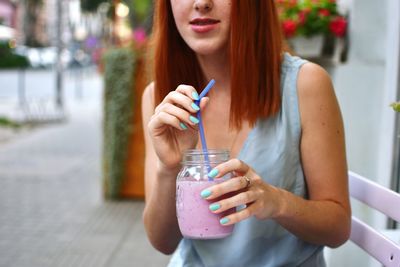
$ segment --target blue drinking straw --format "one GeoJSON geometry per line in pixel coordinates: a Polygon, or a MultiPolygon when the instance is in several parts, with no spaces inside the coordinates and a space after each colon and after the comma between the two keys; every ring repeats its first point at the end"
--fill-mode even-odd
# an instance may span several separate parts
{"type": "MultiPolygon", "coordinates": [[[[204,128],[202,121],[201,113],[199,110],[197,113],[197,117],[199,121],[199,128],[200,136],[202,147],[202,149],[205,155],[205,159],[207,168],[209,173],[211,170],[211,168],[209,159],[208,154],[208,150],[205,137],[204,128]]],[[[195,101],[198,106],[199,106],[201,100],[209,91],[214,85],[216,80],[212,79],[210,81],[200,94],[199,96],[199,100],[195,101]]],[[[211,181],[214,179],[208,176],[208,180],[211,181]]]]}
{"type": "Polygon", "coordinates": [[[205,96],[206,96],[206,95],[214,85],[215,84],[215,80],[213,79],[210,80],[210,81],[200,94],[199,97],[198,103],[199,101],[200,103],[201,98],[205,96]]]}

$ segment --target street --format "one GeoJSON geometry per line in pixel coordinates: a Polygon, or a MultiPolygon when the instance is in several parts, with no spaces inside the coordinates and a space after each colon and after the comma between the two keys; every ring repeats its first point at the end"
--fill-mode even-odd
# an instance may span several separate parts
{"type": "MultiPolygon", "coordinates": [[[[55,103],[56,94],[55,81],[55,71],[52,69],[29,69],[27,70],[18,70],[0,71],[0,117],[3,116],[16,120],[23,120],[27,116],[46,117],[46,115],[52,115],[58,112],[55,103]]],[[[100,81],[94,74],[98,73],[94,67],[86,68],[69,69],[64,72],[63,87],[63,95],[65,111],[75,107],[81,101],[92,101],[100,98],[101,90],[96,90],[96,86],[102,86],[100,81]]]]}
{"type": "MultiPolygon", "coordinates": [[[[0,267],[27,267],[90,266],[97,267],[152,266],[156,267],[165,266],[169,258],[155,251],[148,242],[141,219],[144,201],[104,201],[102,195],[101,155],[102,151],[102,78],[95,69],[82,71],[81,92],[76,92],[74,75],[68,73],[65,78],[65,98],[67,118],[63,121],[40,125],[22,135],[0,144],[0,267]]],[[[34,101],[40,98],[48,98],[51,105],[54,95],[52,90],[53,74],[49,71],[27,72],[26,79],[27,96],[34,101]]],[[[0,72],[1,98],[0,107],[7,112],[7,105],[17,110],[18,98],[15,93],[17,72],[0,72]]]]}

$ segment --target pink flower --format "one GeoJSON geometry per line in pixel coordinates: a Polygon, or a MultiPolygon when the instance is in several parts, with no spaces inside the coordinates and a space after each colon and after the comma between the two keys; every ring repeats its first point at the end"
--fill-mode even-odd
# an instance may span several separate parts
{"type": "Polygon", "coordinates": [[[311,10],[309,9],[304,9],[299,11],[298,16],[299,25],[304,25],[304,24],[306,21],[307,17],[311,10]]]}
{"type": "Polygon", "coordinates": [[[135,42],[139,44],[143,44],[146,40],[147,39],[147,35],[145,29],[140,27],[138,28],[136,28],[133,32],[133,38],[135,42]]]}
{"type": "Polygon", "coordinates": [[[297,29],[297,26],[296,22],[290,19],[288,19],[284,21],[283,20],[282,25],[285,37],[290,37],[294,35],[297,29]]]}
{"type": "Polygon", "coordinates": [[[331,21],[329,26],[330,30],[335,36],[339,37],[343,37],[346,33],[347,25],[347,21],[344,17],[340,16],[337,17],[331,21]]]}

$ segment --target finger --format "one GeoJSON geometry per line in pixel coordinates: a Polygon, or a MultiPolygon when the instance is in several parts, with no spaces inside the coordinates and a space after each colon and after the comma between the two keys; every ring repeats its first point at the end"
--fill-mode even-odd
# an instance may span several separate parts
{"type": "Polygon", "coordinates": [[[208,105],[210,101],[209,97],[203,97],[200,101],[199,105],[197,105],[201,108],[199,109],[202,110],[208,105]]]}
{"type": "Polygon", "coordinates": [[[223,182],[217,184],[206,189],[206,190],[211,193],[202,195],[208,196],[205,199],[209,200],[217,198],[231,192],[239,191],[247,187],[247,181],[242,177],[244,176],[238,176],[240,177],[235,177],[227,180],[223,182]]]}
{"type": "Polygon", "coordinates": [[[181,124],[180,120],[177,117],[170,114],[162,111],[155,116],[153,120],[152,118],[149,123],[149,128],[152,129],[158,128],[161,125],[166,125],[170,126],[179,130],[186,130],[187,128],[188,127],[184,124],[181,124]]]}
{"type": "Polygon", "coordinates": [[[250,190],[248,191],[242,192],[232,197],[221,200],[210,205],[209,208],[213,213],[220,213],[230,209],[233,208],[248,204],[255,201],[257,199],[257,195],[259,195],[254,191],[250,190]]]}
{"type": "Polygon", "coordinates": [[[236,172],[239,175],[244,175],[248,173],[251,169],[249,166],[240,160],[235,158],[221,164],[220,164],[213,169],[212,169],[208,175],[211,178],[218,178],[222,177],[228,173],[232,172],[236,172]]]}
{"type": "Polygon", "coordinates": [[[179,92],[183,94],[184,94],[190,98],[195,101],[199,100],[199,96],[196,89],[192,86],[188,85],[179,85],[176,89],[175,91],[179,92]]]}
{"type": "Polygon", "coordinates": [[[187,125],[195,126],[199,122],[197,118],[193,115],[192,115],[184,109],[181,108],[174,105],[170,103],[165,103],[161,109],[160,107],[159,113],[161,112],[165,112],[173,116],[177,117],[180,121],[185,123],[187,125]]]}
{"type": "Polygon", "coordinates": [[[155,110],[155,114],[156,114],[162,110],[165,104],[169,103],[183,108],[186,110],[191,113],[195,113],[200,110],[200,108],[191,98],[180,92],[176,91],[171,91],[156,108],[155,110]]]}
{"type": "Polygon", "coordinates": [[[231,214],[225,217],[220,220],[220,223],[224,225],[229,225],[237,223],[246,219],[249,218],[255,214],[255,212],[258,208],[258,203],[256,202],[237,212],[231,214]]]}

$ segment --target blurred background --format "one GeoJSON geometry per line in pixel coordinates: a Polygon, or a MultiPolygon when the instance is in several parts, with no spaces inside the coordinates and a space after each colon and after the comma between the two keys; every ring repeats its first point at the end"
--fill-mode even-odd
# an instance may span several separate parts
{"type": "MultiPolygon", "coordinates": [[[[151,31],[153,0],[0,0],[0,266],[165,266],[170,258],[155,251],[148,242],[141,219],[144,204],[143,161],[143,132],[140,115],[142,92],[149,80],[146,50],[151,31]]],[[[399,100],[400,28],[400,2],[396,0],[276,0],[288,51],[324,66],[331,76],[344,118],[349,169],[366,176],[388,188],[398,191],[400,182],[398,113],[389,105],[399,100]]],[[[348,242],[339,249],[325,249],[328,266],[381,266],[352,243],[348,242]]],[[[370,210],[360,203],[352,201],[353,213],[384,232],[393,240],[400,241],[398,226],[387,218],[370,210]]]]}

